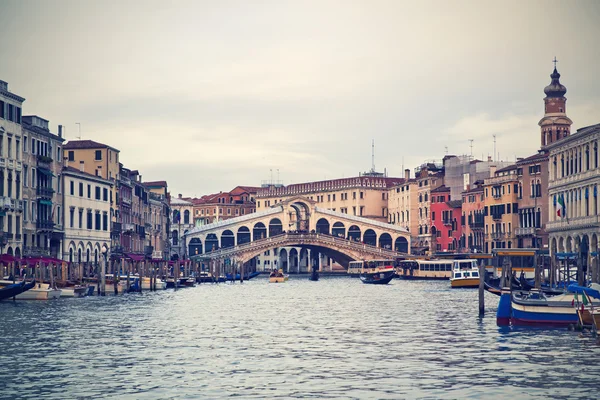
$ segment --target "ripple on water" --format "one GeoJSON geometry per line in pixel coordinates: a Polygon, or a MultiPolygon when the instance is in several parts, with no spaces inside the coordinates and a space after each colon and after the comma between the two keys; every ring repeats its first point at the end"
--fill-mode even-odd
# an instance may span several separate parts
{"type": "Polygon", "coordinates": [[[220,398],[224,397],[263,398],[393,399],[404,398],[589,398],[600,371],[597,361],[598,349],[594,339],[563,330],[499,329],[494,322],[497,297],[486,295],[486,316],[478,318],[477,291],[449,289],[448,282],[409,282],[397,280],[386,286],[363,285],[357,279],[326,277],[313,283],[302,277],[294,277],[285,285],[270,285],[261,277],[243,284],[201,285],[195,288],[101,298],[65,299],[48,302],[1,302],[0,344],[4,352],[0,364],[1,398],[48,399],[81,398],[220,398]]]}

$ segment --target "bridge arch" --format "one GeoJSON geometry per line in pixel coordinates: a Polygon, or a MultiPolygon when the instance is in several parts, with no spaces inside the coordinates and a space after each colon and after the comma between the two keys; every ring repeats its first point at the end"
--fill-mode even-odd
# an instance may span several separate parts
{"type": "Polygon", "coordinates": [[[298,251],[296,248],[292,248],[289,253],[289,257],[290,261],[289,262],[288,271],[292,271],[297,270],[299,263],[299,256],[298,251]]]}
{"type": "Polygon", "coordinates": [[[304,231],[308,230],[309,224],[309,219],[311,207],[306,201],[296,200],[288,205],[292,208],[289,211],[290,227],[295,225],[295,230],[300,231],[304,231]]]}
{"type": "Polygon", "coordinates": [[[380,235],[379,240],[379,247],[388,249],[392,249],[392,238],[390,234],[386,232],[385,232],[380,235]]]}
{"type": "Polygon", "coordinates": [[[366,244],[373,246],[377,246],[377,235],[373,229],[367,229],[364,233],[363,238],[363,242],[366,244]]]}
{"type": "Polygon", "coordinates": [[[206,237],[205,242],[206,252],[210,252],[218,249],[219,247],[219,242],[218,238],[215,233],[209,233],[206,237]]]}
{"type": "Polygon", "coordinates": [[[353,225],[348,228],[348,235],[347,239],[359,242],[361,241],[361,232],[360,228],[356,225],[353,225]]]}
{"type": "Polygon", "coordinates": [[[281,220],[278,218],[274,218],[269,221],[269,225],[268,236],[270,237],[278,235],[282,233],[283,232],[283,228],[281,220]]]}
{"type": "Polygon", "coordinates": [[[286,248],[282,248],[284,249],[281,249],[278,256],[278,261],[279,259],[278,265],[285,273],[289,273],[288,252],[286,248]]]}
{"type": "Polygon", "coordinates": [[[232,231],[230,230],[225,230],[221,235],[221,246],[222,248],[226,248],[233,247],[235,244],[235,237],[232,231]]]}
{"type": "Polygon", "coordinates": [[[410,252],[409,251],[409,247],[407,239],[403,237],[397,237],[394,244],[394,249],[399,252],[406,253],[410,252]]]}
{"type": "Polygon", "coordinates": [[[326,218],[321,218],[317,221],[316,226],[316,233],[330,234],[329,233],[330,224],[329,222],[326,218]]]}
{"type": "Polygon", "coordinates": [[[192,238],[189,243],[189,255],[198,255],[203,253],[202,244],[201,239],[197,238],[192,238]]]}
{"type": "Polygon", "coordinates": [[[251,240],[251,236],[249,228],[245,226],[242,226],[238,229],[237,234],[237,243],[238,245],[246,243],[249,243],[251,240]]]}
{"type": "Polygon", "coordinates": [[[346,238],[346,232],[344,224],[341,222],[335,222],[332,227],[332,235],[335,236],[339,237],[346,238]]]}
{"type": "Polygon", "coordinates": [[[259,222],[254,225],[253,230],[252,239],[253,241],[268,237],[267,236],[267,229],[264,223],[260,222],[259,222]]]}

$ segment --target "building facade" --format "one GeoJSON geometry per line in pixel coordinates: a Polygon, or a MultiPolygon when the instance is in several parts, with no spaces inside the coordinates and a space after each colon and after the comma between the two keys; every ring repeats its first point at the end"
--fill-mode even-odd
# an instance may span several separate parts
{"type": "Polygon", "coordinates": [[[410,232],[413,243],[418,235],[418,219],[416,218],[418,211],[418,185],[416,179],[410,179],[410,170],[406,169],[405,172],[404,182],[394,186],[388,190],[388,223],[394,224],[405,228],[410,232]]]}
{"type": "Polygon", "coordinates": [[[63,242],[64,237],[62,181],[61,177],[63,166],[62,139],[62,125],[58,127],[58,135],[50,132],[48,121],[37,116],[23,116],[22,121],[22,137],[23,167],[21,176],[17,175],[17,181],[22,182],[23,192],[23,247],[22,256],[50,256],[62,260],[63,242]]]}
{"type": "Polygon", "coordinates": [[[19,257],[22,255],[22,223],[23,203],[21,197],[22,184],[20,180],[22,171],[22,105],[25,99],[9,91],[7,82],[0,81],[0,205],[0,252],[19,257]]]}
{"type": "Polygon", "coordinates": [[[417,241],[413,243],[413,254],[426,254],[436,250],[432,246],[431,221],[431,213],[430,215],[431,202],[430,197],[431,191],[442,185],[444,181],[444,171],[443,162],[433,161],[429,161],[416,168],[415,173],[418,186],[417,192],[418,198],[418,216],[418,230],[417,241]]]}
{"type": "Polygon", "coordinates": [[[517,238],[517,247],[522,248],[547,248],[548,242],[548,237],[545,231],[545,227],[548,217],[547,192],[548,194],[548,157],[547,152],[543,151],[535,155],[517,161],[518,191],[517,195],[518,203],[518,211],[519,223],[514,231],[517,238]]]}
{"type": "Polygon", "coordinates": [[[252,213],[256,211],[256,206],[255,197],[259,188],[247,186],[239,186],[228,192],[222,192],[203,196],[199,198],[189,199],[189,198],[184,199],[193,203],[193,216],[195,225],[200,226],[252,213]]]}
{"type": "Polygon", "coordinates": [[[183,235],[194,228],[193,214],[194,208],[193,203],[188,199],[184,199],[180,193],[177,198],[170,198],[171,220],[171,251],[170,258],[174,260],[183,259],[187,259],[189,255],[187,251],[187,244],[183,235]]]}
{"type": "Polygon", "coordinates": [[[485,203],[483,181],[477,181],[467,190],[462,193],[462,205],[461,209],[462,217],[462,234],[465,250],[469,252],[483,252],[485,247],[485,215],[484,211],[485,207],[485,203]]]}
{"type": "Polygon", "coordinates": [[[112,182],[99,176],[90,174],[73,167],[64,167],[62,173],[63,186],[64,224],[63,260],[73,263],[82,263],[89,266],[98,264],[104,246],[110,249],[111,242],[110,229],[110,212],[111,208],[109,194],[112,187],[112,182]]]}
{"type": "Polygon", "coordinates": [[[170,256],[170,247],[171,243],[169,239],[170,223],[170,208],[168,198],[168,187],[166,181],[155,181],[153,182],[145,182],[144,185],[148,191],[149,201],[149,210],[148,219],[146,223],[146,232],[148,236],[149,244],[152,248],[152,260],[168,260],[170,256]]]}
{"type": "Polygon", "coordinates": [[[516,242],[515,229],[518,225],[518,183],[517,166],[514,165],[493,171],[493,176],[485,180],[484,187],[484,198],[485,234],[486,238],[483,251],[487,253],[496,248],[515,248],[517,244],[516,242]]]}
{"type": "Polygon", "coordinates": [[[462,239],[461,210],[462,200],[452,200],[450,188],[443,185],[431,191],[431,224],[432,248],[434,252],[458,252],[462,247],[462,239]]]}

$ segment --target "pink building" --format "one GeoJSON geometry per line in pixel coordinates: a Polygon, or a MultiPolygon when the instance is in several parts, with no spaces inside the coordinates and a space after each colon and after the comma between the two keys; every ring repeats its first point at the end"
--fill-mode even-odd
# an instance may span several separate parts
{"type": "Polygon", "coordinates": [[[433,252],[457,252],[465,245],[461,243],[462,228],[461,230],[461,219],[462,213],[461,208],[462,204],[462,200],[452,200],[450,193],[451,189],[443,185],[431,191],[430,196],[431,204],[430,208],[431,212],[431,224],[432,246],[433,252]]]}

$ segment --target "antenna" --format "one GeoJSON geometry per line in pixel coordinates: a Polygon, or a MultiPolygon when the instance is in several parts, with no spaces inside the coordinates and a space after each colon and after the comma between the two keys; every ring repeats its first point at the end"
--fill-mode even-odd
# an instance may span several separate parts
{"type": "Polygon", "coordinates": [[[270,170],[270,183],[272,186],[273,182],[273,172],[271,168],[270,170]]]}
{"type": "Polygon", "coordinates": [[[448,146],[444,146],[445,150],[445,153],[447,156],[448,152],[448,146]]]}
{"type": "Polygon", "coordinates": [[[493,160],[495,163],[496,159],[496,134],[493,134],[493,141],[494,147],[493,160]]]}
{"type": "Polygon", "coordinates": [[[473,145],[474,139],[468,139],[470,142],[470,155],[473,156],[473,145]]]}
{"type": "Polygon", "coordinates": [[[79,127],[78,132],[79,132],[78,139],[81,140],[81,123],[77,122],[76,125],[78,125],[78,129],[79,127]]]}
{"type": "Polygon", "coordinates": [[[404,156],[402,156],[402,170],[404,173],[404,156]]]}
{"type": "Polygon", "coordinates": [[[278,168],[277,171],[277,182],[275,183],[279,184],[280,183],[279,170],[278,168]]]}
{"type": "Polygon", "coordinates": [[[374,152],[374,139],[372,139],[372,170],[374,173],[375,169],[374,152]]]}

